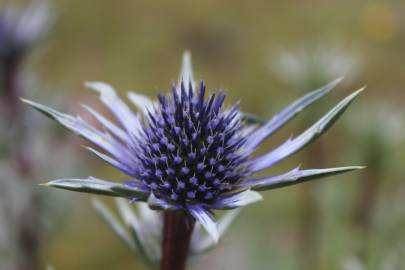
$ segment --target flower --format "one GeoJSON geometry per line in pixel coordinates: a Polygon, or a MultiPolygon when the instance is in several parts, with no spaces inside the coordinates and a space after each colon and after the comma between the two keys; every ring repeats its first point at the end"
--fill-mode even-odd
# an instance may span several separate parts
{"type": "Polygon", "coordinates": [[[323,169],[303,170],[296,168],[284,174],[257,179],[253,177],[255,173],[272,166],[298,151],[328,130],[363,89],[358,90],[344,99],[317,122],[297,137],[291,138],[268,153],[257,157],[253,156],[258,145],[310,104],[328,92],[342,80],[336,80],[321,88],[309,93],[287,107],[260,127],[246,123],[237,103],[224,110],[225,93],[214,93],[205,98],[206,87],[202,81],[197,88],[193,78],[190,56],[188,52],[184,55],[179,83],[173,87],[171,94],[159,95],[158,101],[151,101],[147,97],[129,92],[128,97],[141,111],[136,115],[116,94],[113,88],[105,83],[93,82],[86,84],[89,88],[99,93],[101,100],[110,110],[119,122],[120,126],[113,123],[89,107],[84,107],[104,126],[103,130],[93,127],[80,118],[65,114],[31,101],[22,100],[97,146],[104,152],[88,147],[96,155],[129,176],[133,180],[122,183],[107,181],[92,177],[85,179],[58,179],[44,184],[53,187],[77,191],[129,198],[133,201],[147,202],[152,209],[161,210],[182,210],[195,218],[205,229],[216,242],[219,237],[218,229],[211,210],[218,209],[233,209],[257,202],[262,198],[258,191],[273,189],[362,168],[358,166],[323,169]]]}
{"type": "Polygon", "coordinates": [[[44,1],[34,1],[24,9],[20,10],[14,5],[9,4],[4,6],[0,11],[0,57],[2,61],[14,61],[21,58],[30,47],[47,33],[52,23],[49,14],[49,9],[44,1]]]}

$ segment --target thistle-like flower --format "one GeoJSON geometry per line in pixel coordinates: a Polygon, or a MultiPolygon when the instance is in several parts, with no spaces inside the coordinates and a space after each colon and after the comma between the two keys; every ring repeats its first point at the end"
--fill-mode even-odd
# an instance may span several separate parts
{"type": "Polygon", "coordinates": [[[180,211],[193,218],[201,224],[214,240],[218,240],[219,234],[212,210],[221,209],[233,209],[257,202],[262,198],[258,191],[274,189],[344,172],[355,170],[362,167],[349,167],[303,170],[296,168],[284,174],[257,179],[253,175],[257,172],[272,166],[303,148],[329,129],[332,125],[363,89],[358,90],[344,99],[317,122],[297,137],[291,138],[270,152],[260,156],[254,156],[254,152],[261,143],[305,108],[335,87],[341,80],[339,79],[302,97],[287,107],[261,126],[248,124],[239,108],[239,103],[224,109],[225,94],[220,92],[207,95],[205,83],[196,84],[193,79],[190,56],[185,52],[179,83],[174,85],[171,93],[159,95],[158,101],[152,101],[144,96],[130,92],[128,97],[140,111],[136,114],[119,98],[111,86],[98,82],[91,82],[86,85],[100,94],[101,100],[110,110],[119,123],[119,127],[89,107],[84,106],[101,124],[105,129],[98,129],[90,125],[80,118],[65,114],[26,99],[25,102],[96,145],[102,152],[93,148],[87,148],[99,157],[129,176],[132,180],[122,183],[108,181],[91,177],[87,179],[60,179],[49,182],[44,185],[76,191],[122,197],[139,202],[147,202],[152,209],[168,211],[180,211]]]}

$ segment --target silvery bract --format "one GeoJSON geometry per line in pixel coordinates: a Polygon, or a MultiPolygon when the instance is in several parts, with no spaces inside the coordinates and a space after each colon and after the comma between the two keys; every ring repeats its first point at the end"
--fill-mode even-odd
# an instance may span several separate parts
{"type": "MultiPolygon", "coordinates": [[[[154,266],[158,265],[161,258],[161,249],[163,220],[163,216],[160,211],[155,211],[151,209],[145,204],[137,204],[137,211],[122,198],[116,198],[116,207],[119,213],[119,217],[116,217],[112,211],[103,203],[99,200],[93,200],[93,205],[99,215],[107,225],[123,242],[130,250],[136,254],[141,256],[147,264],[154,266]]],[[[189,256],[193,257],[200,255],[213,248],[217,243],[205,232],[201,226],[196,226],[192,236],[189,256]]],[[[225,233],[229,226],[239,213],[241,208],[225,212],[218,222],[218,229],[220,238],[225,233]]]]}
{"type": "Polygon", "coordinates": [[[185,211],[195,218],[211,236],[215,243],[219,238],[219,232],[212,211],[218,209],[233,209],[257,202],[262,198],[258,191],[263,191],[282,187],[358,169],[362,167],[347,167],[305,170],[297,168],[280,175],[261,178],[254,178],[255,173],[274,165],[298,151],[327,131],[360,93],[361,89],[346,97],[318,121],[301,134],[288,140],[264,155],[253,156],[260,144],[300,112],[335,87],[342,80],[339,79],[298,99],[261,126],[253,125],[243,119],[244,114],[239,112],[239,103],[224,109],[225,94],[219,92],[211,94],[206,98],[206,85],[202,82],[198,84],[194,81],[189,54],[185,52],[179,83],[173,86],[172,93],[159,96],[156,102],[142,95],[129,92],[128,97],[138,110],[137,114],[119,97],[110,85],[99,82],[91,82],[86,85],[99,94],[101,99],[118,121],[118,126],[89,107],[84,107],[102,124],[103,130],[92,126],[78,116],[72,116],[31,101],[23,100],[28,104],[57,121],[62,125],[80,135],[97,146],[102,152],[93,148],[87,148],[94,154],[129,176],[130,180],[122,183],[104,180],[93,177],[85,179],[66,178],[47,182],[47,186],[83,192],[128,198],[129,200],[148,203],[151,209],[168,211],[175,210],[185,211]]]}

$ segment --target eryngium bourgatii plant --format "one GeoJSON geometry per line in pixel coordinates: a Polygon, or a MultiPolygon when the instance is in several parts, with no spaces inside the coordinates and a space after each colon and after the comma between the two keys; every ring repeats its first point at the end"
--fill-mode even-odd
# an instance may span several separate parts
{"type": "Polygon", "coordinates": [[[305,108],[327,93],[339,83],[341,79],[336,80],[321,88],[307,94],[287,107],[261,126],[249,124],[239,109],[239,103],[224,109],[225,94],[221,92],[212,93],[206,98],[206,87],[204,82],[196,84],[193,79],[190,56],[185,52],[178,85],[173,85],[171,94],[160,94],[155,102],[142,95],[129,92],[127,97],[140,110],[136,114],[118,96],[110,85],[99,82],[90,82],[86,86],[100,94],[101,100],[116,118],[120,125],[114,124],[89,107],[84,107],[102,124],[103,130],[93,127],[77,116],[68,115],[32,101],[22,100],[28,104],[94,144],[104,152],[88,147],[91,152],[129,176],[132,180],[121,183],[103,180],[93,177],[82,179],[71,178],[54,180],[44,184],[48,186],[82,192],[123,197],[135,202],[147,203],[151,209],[164,211],[164,219],[161,264],[161,269],[184,269],[195,220],[207,231],[214,241],[218,241],[219,234],[212,210],[238,208],[257,202],[262,198],[258,191],[269,190],[358,169],[362,167],[346,167],[304,170],[297,168],[280,175],[257,179],[253,175],[257,172],[270,167],[298,151],[326,132],[360,93],[361,89],[346,97],[318,121],[297,137],[291,138],[266,154],[258,156],[253,155],[261,143],[305,108]]]}

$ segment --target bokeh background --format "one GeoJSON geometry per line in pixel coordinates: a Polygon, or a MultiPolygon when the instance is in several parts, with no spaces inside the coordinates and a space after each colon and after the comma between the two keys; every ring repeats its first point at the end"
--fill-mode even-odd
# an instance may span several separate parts
{"type": "MultiPolygon", "coordinates": [[[[292,134],[297,134],[315,121],[343,97],[367,84],[367,89],[328,133],[309,147],[262,175],[267,175],[291,169],[300,164],[306,169],[350,165],[367,165],[365,170],[320,181],[267,192],[263,202],[247,207],[233,224],[219,247],[190,264],[190,269],[268,269],[303,270],[328,269],[332,270],[405,269],[405,167],[405,111],[404,107],[405,63],[405,2],[398,0],[376,1],[323,1],[317,0],[295,1],[156,1],[58,0],[49,2],[54,22],[47,38],[37,45],[24,65],[23,96],[71,113],[82,111],[79,103],[86,103],[104,111],[96,96],[84,88],[84,81],[99,80],[110,83],[123,94],[130,89],[152,97],[168,88],[177,80],[182,51],[191,50],[196,79],[204,79],[209,89],[224,89],[228,95],[228,104],[241,99],[243,110],[268,118],[290,102],[307,92],[343,75],[347,78],[342,84],[270,139],[262,149],[269,150],[292,134]]],[[[27,139],[27,151],[32,151],[36,166],[32,182],[35,192],[39,192],[42,203],[40,250],[41,270],[50,264],[58,270],[127,269],[144,269],[141,260],[130,253],[97,216],[90,203],[91,196],[37,187],[35,183],[57,178],[94,176],[118,180],[126,178],[80,147],[84,142],[33,111],[28,111],[33,121],[31,135],[27,139]]],[[[3,205],[18,204],[24,197],[20,186],[15,186],[13,200],[0,200],[3,205]]],[[[3,168],[0,174],[4,181],[14,181],[3,168]]],[[[1,259],[6,261],[13,255],[3,251],[1,259]]],[[[1,157],[3,163],[12,162],[4,153],[1,157]]],[[[4,247],[12,240],[0,237],[4,247]]]]}

